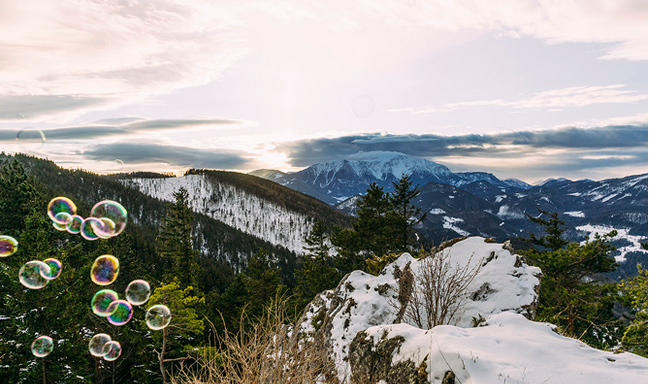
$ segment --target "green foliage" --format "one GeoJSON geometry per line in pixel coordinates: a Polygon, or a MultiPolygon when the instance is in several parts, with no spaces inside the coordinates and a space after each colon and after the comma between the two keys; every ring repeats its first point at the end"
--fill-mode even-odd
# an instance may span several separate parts
{"type": "Polygon", "coordinates": [[[618,284],[618,288],[622,291],[634,314],[634,320],[627,328],[622,338],[622,347],[630,351],[645,357],[648,355],[648,348],[647,344],[648,336],[648,271],[638,265],[638,275],[623,282],[618,284]]]}
{"type": "Polygon", "coordinates": [[[541,280],[537,320],[550,322],[558,325],[565,335],[578,338],[597,348],[612,348],[618,343],[621,336],[621,321],[613,314],[613,307],[617,299],[617,292],[614,284],[605,283],[596,279],[600,274],[615,270],[617,264],[609,255],[614,248],[608,241],[617,234],[613,232],[603,236],[596,236],[594,240],[586,239],[585,244],[567,243],[561,236],[564,230],[562,221],[558,219],[556,214],[552,214],[549,219],[536,218],[532,220],[543,226],[545,235],[540,237],[531,236],[530,242],[545,249],[532,248],[523,252],[529,263],[541,268],[543,275],[541,280]]]}
{"type": "Polygon", "coordinates": [[[316,222],[311,232],[305,239],[309,253],[302,258],[302,267],[296,271],[297,285],[294,292],[297,307],[301,309],[305,307],[318,293],[332,288],[336,286],[342,277],[340,272],[335,268],[334,259],[329,255],[328,234],[328,226],[322,222],[316,222]]]}
{"type": "Polygon", "coordinates": [[[409,202],[419,194],[418,186],[413,186],[410,177],[404,175],[398,182],[393,182],[394,190],[391,194],[384,192],[382,187],[375,183],[371,183],[365,195],[358,199],[356,212],[357,218],[353,220],[351,229],[333,228],[331,240],[339,253],[338,268],[344,273],[357,269],[366,270],[367,265],[365,259],[371,257],[380,257],[389,253],[400,253],[412,250],[415,243],[412,228],[416,224],[425,218],[425,214],[418,218],[421,211],[409,202]]]}
{"type": "Polygon", "coordinates": [[[197,278],[198,266],[195,259],[196,259],[198,252],[193,249],[192,240],[192,212],[188,202],[188,191],[182,186],[178,191],[173,193],[174,202],[170,203],[167,215],[164,219],[159,231],[158,241],[159,247],[159,254],[172,260],[173,269],[167,273],[169,277],[177,276],[181,285],[185,287],[197,284],[197,278]]]}
{"type": "Polygon", "coordinates": [[[266,305],[279,291],[286,288],[280,284],[279,268],[273,263],[267,250],[261,249],[249,259],[248,266],[248,270],[245,274],[245,284],[248,295],[247,300],[248,305],[247,312],[253,318],[261,316],[266,305]]]}
{"type": "Polygon", "coordinates": [[[396,260],[401,254],[395,253],[388,253],[380,257],[373,254],[373,256],[365,260],[366,266],[367,264],[367,269],[368,273],[378,276],[385,266],[390,263],[396,260]]]}

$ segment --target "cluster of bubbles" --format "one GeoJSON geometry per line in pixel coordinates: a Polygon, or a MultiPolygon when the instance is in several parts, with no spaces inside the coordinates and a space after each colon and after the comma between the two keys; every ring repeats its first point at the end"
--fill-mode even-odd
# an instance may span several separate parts
{"type": "Polygon", "coordinates": [[[32,289],[40,289],[47,285],[50,280],[54,280],[60,276],[62,269],[62,263],[57,259],[53,258],[49,258],[43,261],[33,260],[24,264],[19,271],[19,281],[26,287],[32,289]]]}
{"type": "MultiPolygon", "coordinates": [[[[56,197],[49,202],[47,213],[56,229],[79,235],[88,240],[107,239],[118,235],[124,231],[127,221],[127,212],[121,204],[106,199],[94,205],[87,219],[77,214],[77,206],[67,197],[56,197]]],[[[123,299],[113,290],[105,288],[96,292],[91,301],[91,310],[97,316],[106,318],[109,323],[116,326],[127,324],[133,316],[133,306],[143,305],[149,300],[151,293],[150,284],[144,280],[133,280],[127,287],[123,299]]],[[[49,281],[58,278],[62,270],[62,263],[53,257],[42,261],[34,260],[24,263],[19,272],[19,280],[26,288],[37,289],[45,287],[49,281]]],[[[119,273],[119,260],[113,255],[102,255],[95,260],[90,271],[91,281],[100,286],[107,286],[115,282],[119,273]]],[[[121,344],[104,333],[98,333],[92,337],[89,343],[89,351],[93,356],[100,357],[107,361],[114,361],[121,355],[122,349],[121,344]]],[[[171,312],[166,305],[152,305],[146,312],[145,321],[150,330],[161,330],[168,326],[171,320],[171,312]]],[[[42,358],[50,354],[54,346],[54,340],[49,336],[43,335],[35,339],[31,345],[32,355],[42,358]]],[[[0,235],[0,257],[7,257],[18,251],[18,243],[13,237],[0,235]]]]}
{"type": "Polygon", "coordinates": [[[73,234],[80,234],[84,239],[88,240],[107,239],[119,235],[125,229],[127,221],[127,211],[122,205],[114,201],[108,200],[101,201],[94,205],[90,212],[89,216],[85,218],[77,214],[77,208],[73,201],[65,197],[56,197],[49,202],[48,207],[48,217],[52,220],[54,228],[61,231],[67,231],[73,234]]]}

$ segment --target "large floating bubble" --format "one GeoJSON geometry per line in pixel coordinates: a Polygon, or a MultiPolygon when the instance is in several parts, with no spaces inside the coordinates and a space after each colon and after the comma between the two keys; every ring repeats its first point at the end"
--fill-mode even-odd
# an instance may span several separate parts
{"type": "Polygon", "coordinates": [[[22,266],[19,272],[19,281],[26,287],[32,289],[39,289],[44,287],[50,281],[44,276],[49,276],[52,274],[51,269],[47,264],[41,261],[32,260],[22,266]]]}
{"type": "Polygon", "coordinates": [[[106,344],[111,341],[111,337],[104,333],[100,333],[95,335],[90,339],[89,344],[89,349],[90,353],[94,356],[101,357],[104,355],[104,348],[106,344]]]}
{"type": "Polygon", "coordinates": [[[110,305],[115,301],[119,299],[118,295],[115,291],[108,289],[104,289],[97,292],[93,297],[91,301],[91,308],[93,312],[97,315],[101,317],[105,317],[113,313],[109,311],[116,309],[115,307],[111,308],[110,305]]]}
{"type": "Polygon", "coordinates": [[[95,260],[91,269],[91,278],[94,283],[100,285],[108,285],[114,282],[118,276],[119,270],[119,260],[115,257],[111,255],[102,255],[95,260]]]}
{"type": "Polygon", "coordinates": [[[53,349],[54,344],[52,338],[48,336],[41,336],[35,339],[31,345],[31,350],[33,355],[37,357],[44,357],[51,353],[53,349]]]}
{"type": "Polygon", "coordinates": [[[62,270],[62,263],[57,259],[53,258],[49,258],[43,261],[43,262],[49,266],[50,268],[50,272],[48,273],[41,271],[42,276],[46,279],[48,280],[52,280],[58,278],[62,270]]]}
{"type": "Polygon", "coordinates": [[[149,283],[144,280],[133,280],[127,287],[125,293],[127,301],[134,305],[141,305],[147,302],[150,296],[151,292],[149,283]]]}
{"type": "Polygon", "coordinates": [[[82,225],[84,221],[84,218],[79,215],[72,215],[70,219],[70,220],[66,226],[66,229],[69,233],[76,234],[80,233],[82,225]]]}
{"type": "Polygon", "coordinates": [[[114,201],[109,200],[105,200],[95,204],[90,213],[91,217],[108,219],[113,223],[113,227],[107,226],[104,224],[100,224],[94,221],[92,225],[96,233],[109,237],[118,235],[125,229],[127,222],[127,211],[122,205],[114,201]]]}
{"type": "Polygon", "coordinates": [[[110,313],[107,317],[108,321],[113,325],[120,326],[128,323],[132,317],[133,311],[133,307],[128,301],[124,300],[114,300],[110,305],[108,309],[110,313]]]}
{"type": "Polygon", "coordinates": [[[121,355],[122,349],[121,345],[118,341],[111,340],[105,344],[102,350],[104,360],[109,361],[113,361],[117,359],[121,355]]]}
{"type": "Polygon", "coordinates": [[[13,254],[17,251],[18,247],[18,243],[13,237],[7,236],[0,236],[0,257],[5,257],[9,256],[13,254]]]}
{"type": "Polygon", "coordinates": [[[168,326],[171,320],[171,312],[167,306],[159,304],[151,307],[147,312],[145,317],[146,323],[149,328],[153,330],[159,330],[163,329],[168,326]]]}
{"type": "Polygon", "coordinates": [[[48,207],[48,215],[51,220],[56,223],[60,224],[67,225],[69,221],[71,216],[75,214],[77,209],[75,204],[68,198],[64,197],[56,197],[49,202],[48,207]],[[68,215],[59,215],[63,213],[68,215]]]}

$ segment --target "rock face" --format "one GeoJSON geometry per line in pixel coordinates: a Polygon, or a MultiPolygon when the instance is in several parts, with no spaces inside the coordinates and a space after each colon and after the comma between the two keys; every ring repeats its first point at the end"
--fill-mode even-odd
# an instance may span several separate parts
{"type": "MultiPolygon", "coordinates": [[[[442,257],[447,261],[451,272],[464,269],[475,272],[473,278],[463,292],[460,307],[455,315],[448,319],[448,323],[462,327],[470,327],[476,319],[483,319],[502,312],[513,312],[529,318],[534,317],[537,300],[537,291],[541,270],[523,263],[520,256],[511,253],[505,246],[480,237],[471,237],[455,243],[428,258],[416,259],[406,253],[384,268],[378,277],[359,271],[348,274],[335,289],[323,292],[310,303],[299,323],[298,331],[312,337],[314,341],[329,351],[337,370],[338,379],[342,382],[376,382],[381,379],[390,382],[423,383],[426,376],[421,372],[430,372],[424,358],[428,351],[417,359],[394,365],[390,358],[399,350],[401,341],[392,337],[381,341],[377,340],[368,348],[367,336],[361,333],[371,327],[400,323],[394,327],[406,326],[426,332],[417,327],[417,320],[408,315],[407,305],[412,305],[414,293],[421,289],[422,278],[430,257],[442,257]]],[[[423,310],[422,317],[428,314],[423,310]]]]}

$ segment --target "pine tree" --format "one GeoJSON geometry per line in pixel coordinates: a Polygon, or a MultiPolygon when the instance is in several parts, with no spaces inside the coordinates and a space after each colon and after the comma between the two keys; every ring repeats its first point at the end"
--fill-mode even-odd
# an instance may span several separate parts
{"type": "Polygon", "coordinates": [[[615,285],[601,282],[596,280],[597,275],[615,270],[617,266],[614,259],[609,256],[614,247],[609,244],[610,239],[615,236],[615,232],[602,236],[597,235],[593,241],[587,238],[584,244],[566,242],[561,236],[565,229],[557,214],[550,214],[550,219],[534,218],[537,223],[543,225],[545,236],[539,237],[532,236],[528,241],[546,250],[533,248],[522,252],[530,264],[540,267],[543,273],[540,286],[539,302],[537,320],[550,322],[558,325],[565,335],[578,338],[597,348],[610,348],[617,344],[621,335],[621,323],[613,312],[613,307],[618,297],[615,285]]]}
{"type": "Polygon", "coordinates": [[[396,227],[399,239],[399,247],[393,251],[400,252],[404,252],[408,251],[412,242],[412,234],[411,228],[418,223],[425,219],[426,215],[425,212],[421,217],[417,218],[421,213],[421,209],[412,204],[411,201],[419,195],[419,185],[413,187],[410,176],[403,175],[397,182],[393,182],[394,190],[389,197],[394,213],[392,216],[394,221],[392,225],[396,227]]]}
{"type": "Polygon", "coordinates": [[[296,271],[296,275],[297,285],[295,289],[295,293],[298,309],[304,308],[319,292],[335,287],[339,282],[341,275],[335,267],[333,258],[329,254],[328,233],[328,228],[326,224],[322,222],[316,222],[312,230],[305,239],[307,246],[308,253],[302,259],[302,267],[296,271]]]}
{"type": "Polygon", "coordinates": [[[167,275],[167,279],[175,277],[179,277],[179,283],[184,287],[192,286],[197,287],[197,277],[198,267],[196,262],[197,252],[193,249],[192,240],[192,213],[188,203],[188,191],[182,186],[178,191],[173,194],[174,202],[170,203],[168,207],[169,210],[161,225],[158,238],[159,252],[161,256],[171,259],[173,264],[172,273],[167,275]]]}
{"type": "Polygon", "coordinates": [[[247,310],[248,314],[254,318],[262,315],[264,308],[282,287],[280,284],[279,268],[273,263],[267,250],[261,249],[249,258],[248,265],[248,269],[245,276],[246,289],[248,293],[248,306],[247,310]]]}

